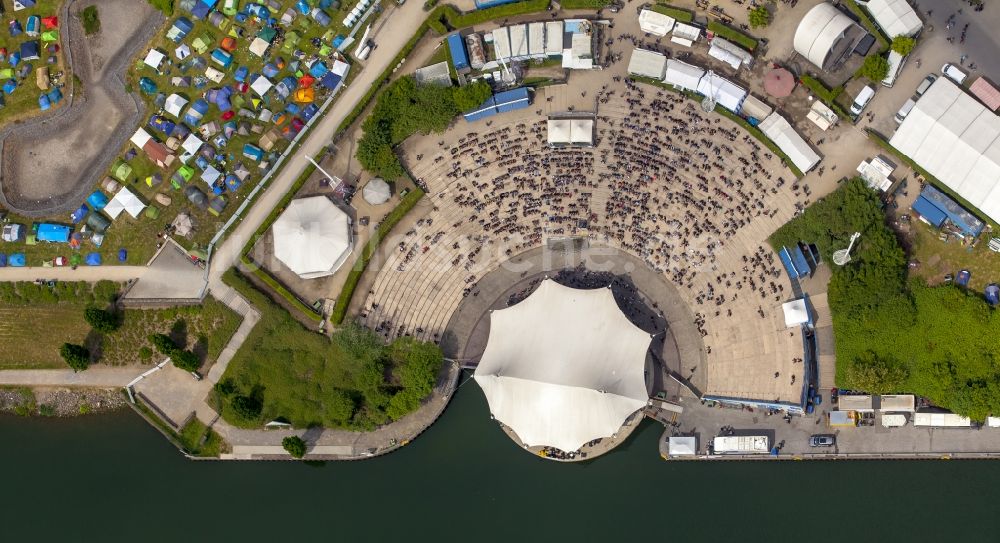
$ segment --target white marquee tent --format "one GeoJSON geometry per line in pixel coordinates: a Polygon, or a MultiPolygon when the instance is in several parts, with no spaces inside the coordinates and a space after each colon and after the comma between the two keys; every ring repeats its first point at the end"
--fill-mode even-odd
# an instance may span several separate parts
{"type": "Polygon", "coordinates": [[[352,252],[352,243],[350,218],[342,211],[326,196],[316,196],[293,200],[273,225],[274,255],[302,279],[309,279],[331,275],[337,271],[352,252]]]}
{"type": "Polygon", "coordinates": [[[639,48],[634,48],[629,60],[628,71],[630,74],[662,80],[665,74],[667,60],[666,56],[660,53],[639,48]]]}
{"type": "Polygon", "coordinates": [[[810,322],[809,311],[805,299],[799,299],[784,303],[782,307],[786,326],[786,328],[791,328],[810,322]]]}
{"type": "Polygon", "coordinates": [[[668,456],[672,457],[681,456],[692,456],[697,454],[697,448],[696,437],[692,436],[670,436],[668,442],[668,456]]]}
{"type": "Polygon", "coordinates": [[[823,69],[828,69],[832,63],[831,53],[838,48],[839,42],[846,38],[852,28],[856,26],[854,22],[830,3],[824,2],[813,7],[801,20],[794,35],[793,44],[795,51],[817,66],[823,69]]]}
{"type": "Polygon", "coordinates": [[[753,55],[748,51],[731,42],[720,37],[716,36],[711,42],[709,51],[709,55],[728,64],[734,69],[738,69],[745,63],[749,68],[753,63],[753,55]]]}
{"type": "Polygon", "coordinates": [[[774,112],[761,122],[758,128],[781,149],[801,172],[806,172],[813,168],[820,160],[820,157],[811,147],[794,129],[788,121],[777,112],[774,112]]]}
{"type": "Polygon", "coordinates": [[[672,30],[675,24],[675,19],[666,15],[646,9],[641,9],[639,16],[640,31],[650,34],[660,37],[664,37],[672,30]]]}
{"type": "Polygon", "coordinates": [[[364,187],[362,193],[365,201],[372,205],[379,205],[384,203],[391,198],[392,192],[388,183],[381,178],[376,177],[371,179],[364,187]]]}
{"type": "Polygon", "coordinates": [[[170,94],[166,99],[164,106],[165,111],[176,118],[180,118],[183,107],[188,103],[188,100],[177,94],[170,94]]]}
{"type": "Polygon", "coordinates": [[[697,91],[699,82],[706,72],[702,68],[680,61],[668,58],[664,82],[679,88],[692,91],[697,91]]]}
{"type": "Polygon", "coordinates": [[[888,36],[893,37],[901,35],[906,36],[915,36],[922,27],[922,21],[906,0],[870,0],[863,4],[871,14],[878,26],[882,28],[888,36]]]}
{"type": "Polygon", "coordinates": [[[919,100],[889,141],[891,145],[910,158],[971,204],[995,221],[1000,221],[1000,118],[945,77],[939,77],[919,100]]]}
{"type": "Polygon", "coordinates": [[[267,78],[261,75],[255,79],[251,85],[251,89],[259,96],[263,97],[273,86],[273,83],[267,78]]]}
{"type": "Polygon", "coordinates": [[[103,211],[114,221],[122,212],[126,212],[133,218],[137,218],[146,206],[139,198],[126,187],[122,187],[109,203],[104,207],[103,211]]]}
{"type": "Polygon", "coordinates": [[[743,100],[747,96],[747,91],[741,87],[722,77],[710,71],[698,81],[697,92],[705,96],[713,98],[718,105],[720,105],[733,112],[738,112],[743,100]]]}
{"type": "Polygon", "coordinates": [[[157,49],[151,49],[148,53],[144,60],[144,63],[149,66],[158,71],[161,63],[162,63],[166,56],[163,52],[157,49]]]}
{"type": "Polygon", "coordinates": [[[572,289],[547,279],[528,298],[514,306],[492,312],[488,344],[473,376],[484,392],[494,417],[514,431],[526,446],[551,446],[567,452],[575,451],[590,440],[614,435],[628,417],[646,405],[649,398],[644,375],[646,354],[651,341],[650,335],[632,324],[620,310],[609,288],[586,290],[572,289]]]}

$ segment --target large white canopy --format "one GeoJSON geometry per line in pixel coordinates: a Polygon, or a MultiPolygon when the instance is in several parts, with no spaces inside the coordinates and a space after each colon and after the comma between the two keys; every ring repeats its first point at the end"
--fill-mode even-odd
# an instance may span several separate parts
{"type": "Polygon", "coordinates": [[[390,199],[392,194],[390,186],[381,178],[376,177],[370,180],[363,189],[363,197],[365,201],[372,205],[379,205],[384,203],[390,199]]]}
{"type": "Polygon", "coordinates": [[[713,98],[716,103],[735,113],[739,111],[741,105],[748,92],[745,89],[718,75],[712,72],[708,72],[705,76],[700,79],[697,86],[697,92],[705,96],[713,98]]]}
{"type": "Polygon", "coordinates": [[[877,23],[889,37],[902,36],[915,36],[922,27],[922,21],[906,0],[869,0],[865,6],[877,23]]]}
{"type": "Polygon", "coordinates": [[[529,297],[517,305],[493,312],[487,346],[474,375],[484,392],[494,417],[514,431],[525,445],[532,446],[551,446],[564,451],[575,451],[590,440],[614,435],[628,417],[646,405],[648,397],[644,374],[646,354],[651,340],[650,335],[632,324],[619,308],[610,289],[580,290],[566,287],[547,279],[529,297]]]}
{"type": "Polygon", "coordinates": [[[634,48],[629,59],[628,71],[630,74],[662,80],[665,74],[667,60],[666,56],[660,53],[639,48],[634,48]]]}
{"type": "Polygon", "coordinates": [[[274,245],[274,255],[292,271],[304,279],[309,279],[334,274],[352,252],[352,241],[349,217],[325,196],[315,196],[293,200],[275,222],[273,227],[274,245]]]}
{"type": "Polygon", "coordinates": [[[945,77],[939,77],[917,102],[890,140],[892,146],[915,161],[920,166],[993,220],[1000,221],[1000,118],[945,77]]]}
{"type": "Polygon", "coordinates": [[[641,9],[639,16],[639,20],[640,30],[646,33],[661,37],[666,36],[673,28],[676,21],[675,19],[666,15],[646,9],[641,9]]]}
{"type": "Polygon", "coordinates": [[[554,56],[561,55],[564,44],[564,28],[562,20],[558,21],[549,21],[545,23],[545,52],[547,56],[554,56]]]}
{"type": "Polygon", "coordinates": [[[716,36],[712,41],[709,51],[709,55],[730,65],[734,70],[739,69],[741,65],[745,64],[750,67],[753,63],[753,57],[750,52],[723,38],[716,36]]]}
{"type": "Polygon", "coordinates": [[[138,216],[146,206],[139,198],[126,187],[122,187],[112,200],[107,204],[103,210],[112,220],[116,219],[124,211],[134,218],[138,218],[138,216]]]}
{"type": "Polygon", "coordinates": [[[697,454],[697,444],[695,436],[670,436],[668,442],[668,456],[691,456],[697,454]]]}
{"type": "Polygon", "coordinates": [[[850,29],[855,26],[854,22],[830,3],[824,2],[812,8],[801,20],[796,30],[793,40],[793,46],[796,51],[817,66],[823,69],[828,69],[831,62],[830,53],[837,48],[838,42],[845,37],[850,29]]]}
{"type": "Polygon", "coordinates": [[[668,59],[664,81],[666,83],[682,89],[693,91],[697,91],[699,82],[705,73],[705,69],[673,59],[668,59]]]}
{"type": "Polygon", "coordinates": [[[784,303],[782,307],[786,326],[786,328],[792,328],[810,322],[809,314],[805,299],[799,299],[784,303]]]}
{"type": "Polygon", "coordinates": [[[777,112],[774,112],[761,122],[759,129],[781,149],[801,172],[806,172],[811,169],[820,161],[820,157],[812,148],[794,129],[788,121],[777,112]]]}
{"type": "Polygon", "coordinates": [[[549,145],[567,145],[565,144],[589,145],[593,143],[593,133],[594,123],[593,119],[578,118],[580,119],[549,119],[547,123],[547,137],[549,145]]]}
{"type": "Polygon", "coordinates": [[[261,75],[256,78],[251,85],[251,89],[257,94],[262,97],[273,87],[273,83],[267,78],[261,75]]]}

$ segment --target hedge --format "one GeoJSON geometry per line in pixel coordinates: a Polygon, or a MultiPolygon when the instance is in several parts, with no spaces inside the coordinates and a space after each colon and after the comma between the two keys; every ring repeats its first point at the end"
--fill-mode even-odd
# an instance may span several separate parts
{"type": "Polygon", "coordinates": [[[671,17],[680,22],[689,23],[693,21],[694,15],[692,12],[682,9],[664,5],[657,4],[650,7],[652,11],[671,17]]]}
{"type": "MultiPolygon", "coordinates": [[[[737,123],[775,154],[781,158],[785,164],[797,178],[801,178],[804,174],[794,164],[785,153],[781,151],[775,143],[765,136],[763,132],[758,128],[749,124],[747,120],[737,115],[717,104],[714,111],[724,116],[737,123]]],[[[650,78],[633,76],[634,80],[651,84],[682,95],[693,100],[701,101],[702,95],[694,92],[676,88],[659,80],[650,78]]]]}
{"type": "Polygon", "coordinates": [[[611,0],[559,0],[560,6],[564,9],[602,9],[607,7],[612,4],[611,0]]]}
{"type": "Polygon", "coordinates": [[[310,319],[318,322],[322,321],[322,315],[318,313],[311,307],[302,302],[296,295],[289,291],[274,277],[264,269],[258,266],[244,254],[241,261],[252,271],[250,272],[275,292],[310,319]]]}
{"type": "Polygon", "coordinates": [[[719,36],[736,43],[752,51],[757,48],[758,42],[756,39],[717,21],[713,21],[708,24],[708,30],[719,36]]]}
{"type": "Polygon", "coordinates": [[[851,120],[852,118],[840,105],[835,102],[836,98],[844,91],[844,86],[839,86],[833,89],[829,89],[819,80],[808,75],[802,75],[800,79],[801,83],[805,86],[825,104],[835,111],[843,120],[851,120]]]}
{"type": "Polygon", "coordinates": [[[864,129],[870,139],[871,139],[881,147],[896,157],[927,180],[931,184],[946,194],[986,224],[987,224],[995,231],[1000,230],[1000,225],[984,215],[974,206],[920,166],[909,157],[894,147],[880,134],[869,128],[864,129]]]}
{"type": "Polygon", "coordinates": [[[341,291],[335,303],[330,319],[332,325],[340,325],[345,317],[354,292],[372,257],[382,241],[399,221],[414,207],[425,194],[423,190],[418,187],[402,198],[400,202],[378,225],[372,236],[364,247],[360,256],[349,274],[341,291]]]}

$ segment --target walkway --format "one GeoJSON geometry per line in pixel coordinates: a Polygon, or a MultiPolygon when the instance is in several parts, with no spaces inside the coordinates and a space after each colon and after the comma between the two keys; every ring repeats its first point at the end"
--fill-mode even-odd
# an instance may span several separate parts
{"type": "Polygon", "coordinates": [[[147,266],[81,266],[74,270],[70,267],[0,267],[0,282],[31,281],[38,279],[68,281],[78,281],[95,282],[101,280],[108,280],[122,282],[143,277],[147,271],[147,266]]]}
{"type": "Polygon", "coordinates": [[[0,371],[0,385],[23,386],[63,386],[114,387],[122,387],[149,368],[141,367],[97,367],[81,372],[75,372],[71,369],[27,370],[10,370],[0,371]]]}

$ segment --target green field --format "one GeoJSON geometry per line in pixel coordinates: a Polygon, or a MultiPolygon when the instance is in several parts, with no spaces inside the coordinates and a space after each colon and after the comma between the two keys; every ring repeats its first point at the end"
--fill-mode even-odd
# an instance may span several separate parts
{"type": "Polygon", "coordinates": [[[946,274],[956,275],[960,269],[968,269],[971,273],[970,288],[980,293],[987,284],[1000,281],[1000,254],[991,251],[987,248],[988,236],[984,236],[976,247],[970,247],[953,238],[946,241],[939,239],[937,230],[919,220],[914,220],[908,237],[912,246],[911,258],[917,260],[921,265],[911,271],[911,275],[924,279],[928,284],[935,285],[942,282],[946,274]]]}
{"type": "MultiPolygon", "coordinates": [[[[12,94],[3,96],[5,105],[0,111],[0,126],[25,119],[40,112],[38,98],[42,91],[36,85],[34,68],[48,66],[51,74],[61,71],[67,72],[62,79],[63,84],[69,84],[68,71],[64,70],[62,52],[56,54],[58,60],[56,64],[46,64],[45,59],[50,55],[45,52],[45,46],[41,41],[41,37],[28,37],[25,32],[13,38],[7,30],[0,34],[0,45],[10,53],[19,50],[21,43],[37,39],[42,46],[40,52],[41,59],[28,61],[34,70],[22,80],[15,78],[18,82],[18,87],[12,94]]],[[[59,14],[60,6],[64,4],[62,0],[38,0],[34,7],[15,12],[11,10],[4,14],[4,22],[8,23],[15,19],[24,27],[29,16],[34,15],[41,17],[59,14]]],[[[60,19],[60,32],[65,32],[66,23],[60,19]]],[[[10,68],[9,62],[3,61],[1,68],[10,68]]],[[[67,89],[63,88],[64,97],[68,97],[67,89]]],[[[4,2],[5,6],[10,10],[10,2],[4,2]]]]}

